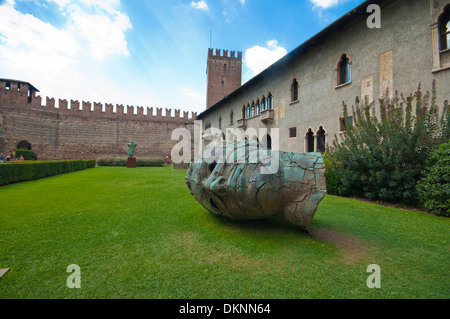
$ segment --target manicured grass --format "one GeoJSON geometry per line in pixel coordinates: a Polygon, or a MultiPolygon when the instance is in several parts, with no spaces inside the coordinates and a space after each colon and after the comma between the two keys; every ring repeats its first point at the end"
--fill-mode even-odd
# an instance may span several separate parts
{"type": "Polygon", "coordinates": [[[284,298],[449,298],[449,219],[327,195],[321,203],[312,224],[312,236],[275,218],[263,221],[243,222],[222,221],[204,210],[189,193],[184,181],[185,172],[173,171],[169,168],[126,168],[102,167],[23,183],[0,187],[0,268],[12,268],[0,282],[0,298],[284,298]],[[381,268],[381,289],[369,289],[366,284],[369,264],[378,264],[381,268]],[[67,289],[67,266],[77,264],[81,269],[81,289],[67,289]]]}

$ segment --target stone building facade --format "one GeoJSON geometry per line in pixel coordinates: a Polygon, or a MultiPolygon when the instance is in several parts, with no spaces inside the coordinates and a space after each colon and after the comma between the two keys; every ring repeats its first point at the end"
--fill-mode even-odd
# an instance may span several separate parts
{"type": "Polygon", "coordinates": [[[424,91],[430,90],[434,79],[437,84],[437,102],[441,107],[450,97],[450,0],[374,0],[366,1],[339,19],[221,100],[204,111],[196,118],[202,121],[203,129],[211,127],[220,128],[223,132],[227,128],[257,129],[266,128],[270,134],[272,128],[279,128],[279,148],[284,151],[301,153],[324,150],[343,130],[343,102],[350,106],[354,105],[356,96],[369,102],[376,101],[388,90],[391,94],[396,91],[408,94],[416,91],[420,82],[424,91]],[[369,5],[377,5],[381,10],[381,28],[370,28],[368,22],[375,11],[368,10],[369,5]]]}
{"type": "Polygon", "coordinates": [[[176,110],[166,109],[163,116],[163,108],[157,108],[155,116],[151,107],[145,115],[143,107],[138,107],[136,112],[134,106],[128,106],[75,101],[59,100],[56,106],[54,98],[46,98],[46,105],[42,106],[42,97],[37,95],[38,90],[31,84],[23,81],[0,79],[0,152],[8,153],[20,148],[32,149],[37,154],[39,159],[96,159],[102,155],[121,156],[127,156],[127,144],[132,141],[137,143],[136,153],[138,157],[155,157],[166,159],[170,157],[172,148],[176,142],[171,140],[171,132],[177,128],[184,127],[188,124],[193,123],[196,113],[183,112],[176,110]]]}

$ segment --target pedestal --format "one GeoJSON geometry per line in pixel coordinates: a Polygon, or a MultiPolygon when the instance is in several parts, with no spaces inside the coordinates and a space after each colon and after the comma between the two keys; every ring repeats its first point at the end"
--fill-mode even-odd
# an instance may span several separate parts
{"type": "Polygon", "coordinates": [[[128,158],[127,161],[127,168],[136,168],[136,158],[128,158]]]}

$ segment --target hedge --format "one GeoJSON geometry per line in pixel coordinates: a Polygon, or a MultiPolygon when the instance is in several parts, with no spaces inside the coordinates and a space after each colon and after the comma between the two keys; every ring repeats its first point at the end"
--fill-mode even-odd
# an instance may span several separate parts
{"type": "Polygon", "coordinates": [[[30,150],[22,149],[17,149],[15,153],[15,158],[20,158],[18,157],[23,156],[24,160],[33,160],[34,154],[34,152],[30,150]]]}
{"type": "Polygon", "coordinates": [[[35,180],[64,173],[73,172],[95,167],[96,163],[95,160],[66,160],[62,161],[34,161],[30,162],[24,161],[17,161],[0,164],[0,186],[18,182],[35,180]]]}
{"type": "MultiPolygon", "coordinates": [[[[126,167],[127,165],[127,158],[123,157],[100,157],[97,161],[98,166],[117,166],[126,167]]],[[[158,158],[153,158],[140,157],[136,158],[136,166],[141,167],[160,167],[164,166],[164,162],[163,160],[158,158]]]]}

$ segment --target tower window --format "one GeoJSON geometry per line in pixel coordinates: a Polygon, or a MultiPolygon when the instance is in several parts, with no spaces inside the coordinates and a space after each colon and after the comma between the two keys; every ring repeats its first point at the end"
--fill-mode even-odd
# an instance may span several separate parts
{"type": "Polygon", "coordinates": [[[450,6],[447,6],[444,12],[439,19],[439,23],[440,43],[440,50],[443,51],[449,49],[450,49],[450,6]]]}

